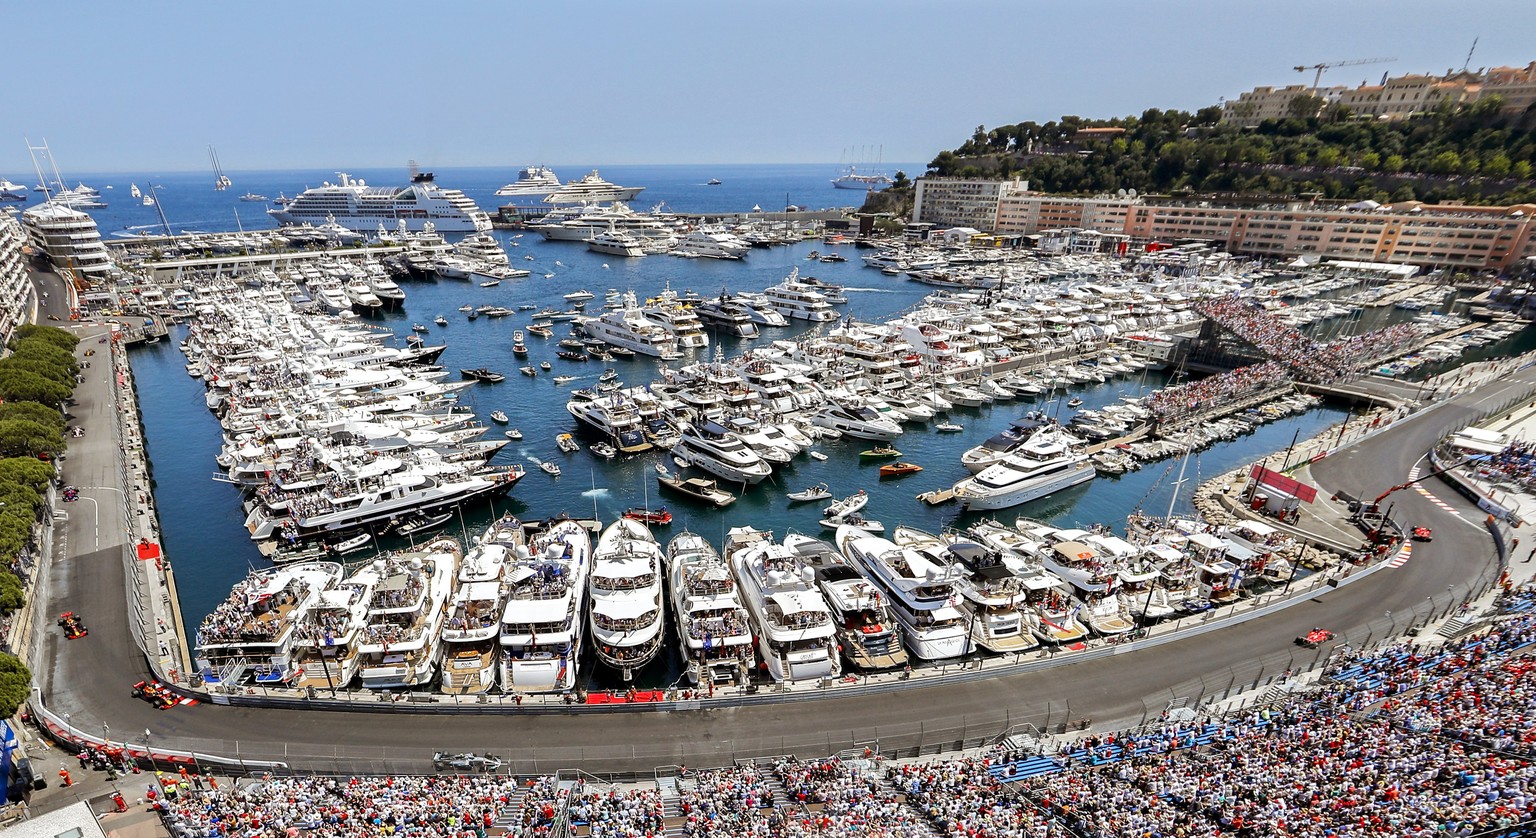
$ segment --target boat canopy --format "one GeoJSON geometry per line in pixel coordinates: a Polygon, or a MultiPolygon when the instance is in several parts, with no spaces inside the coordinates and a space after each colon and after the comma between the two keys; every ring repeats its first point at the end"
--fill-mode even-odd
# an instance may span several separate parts
{"type": "Polygon", "coordinates": [[[821,597],[807,592],[791,591],[771,594],[769,600],[781,610],[785,615],[808,612],[826,612],[827,610],[821,597]]]}

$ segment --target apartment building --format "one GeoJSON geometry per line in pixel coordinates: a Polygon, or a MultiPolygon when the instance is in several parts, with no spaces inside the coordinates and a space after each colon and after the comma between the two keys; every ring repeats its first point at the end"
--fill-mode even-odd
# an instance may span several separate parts
{"type": "Polygon", "coordinates": [[[919,177],[915,182],[913,222],[928,222],[940,226],[960,226],[989,231],[997,228],[999,202],[1006,196],[1027,192],[1029,182],[1017,179],[1008,181],[956,178],[919,177]]]}
{"type": "Polygon", "coordinates": [[[1320,110],[1322,106],[1336,101],[1348,89],[1342,86],[1314,89],[1306,85],[1297,84],[1278,88],[1267,86],[1261,86],[1240,94],[1237,98],[1223,102],[1222,121],[1247,126],[1255,126],[1266,120],[1292,117],[1292,104],[1298,97],[1315,96],[1321,99],[1320,110]]]}
{"type": "Polygon", "coordinates": [[[1316,95],[1326,104],[1337,103],[1346,107],[1355,115],[1370,118],[1397,120],[1433,110],[1444,103],[1465,104],[1496,94],[1504,99],[1503,112],[1520,113],[1536,103],[1536,61],[1522,68],[1503,66],[1473,72],[1448,70],[1444,75],[1410,74],[1385,79],[1379,84],[1362,84],[1354,88],[1335,86],[1314,90],[1304,85],[1290,85],[1283,87],[1259,86],[1223,103],[1223,121],[1248,126],[1257,125],[1264,120],[1290,117],[1290,105],[1297,96],[1316,95]]]}
{"type": "Polygon", "coordinates": [[[997,233],[1004,235],[1034,235],[1056,230],[1086,230],[1104,234],[1123,234],[1131,242],[1199,240],[1213,242],[1232,253],[1279,258],[1307,255],[1478,271],[1503,271],[1536,254],[1536,205],[1489,207],[1408,203],[1385,207],[1369,202],[1347,205],[1302,202],[1254,206],[1156,200],[1114,196],[1077,198],[1028,193],[1011,195],[999,201],[997,233]]]}
{"type": "Polygon", "coordinates": [[[21,226],[14,217],[0,214],[0,346],[8,343],[16,327],[22,324],[30,310],[28,303],[31,292],[31,283],[26,271],[26,236],[21,226]]]}

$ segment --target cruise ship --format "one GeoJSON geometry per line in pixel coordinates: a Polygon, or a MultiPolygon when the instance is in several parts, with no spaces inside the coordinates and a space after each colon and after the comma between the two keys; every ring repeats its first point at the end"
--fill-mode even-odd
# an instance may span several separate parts
{"type": "Polygon", "coordinates": [[[502,186],[494,194],[498,196],[511,197],[542,198],[561,187],[561,182],[550,168],[541,166],[530,166],[520,170],[516,181],[502,186]]]}
{"type": "MultiPolygon", "coordinates": [[[[492,540],[475,545],[465,556],[459,568],[457,589],[449,603],[447,617],[442,630],[443,652],[442,672],[439,689],[444,694],[484,694],[496,685],[498,640],[507,590],[504,580],[504,572],[511,552],[521,542],[503,543],[492,540]]],[[[520,529],[514,529],[512,533],[520,535],[520,529]]]]}
{"type": "Polygon", "coordinates": [[[1086,455],[1074,450],[1069,441],[1070,437],[1057,428],[1047,427],[1035,433],[1025,445],[999,462],[955,484],[953,488],[956,497],[970,510],[994,510],[1016,506],[1093,479],[1097,472],[1086,455]]]}
{"type": "Polygon", "coordinates": [[[673,538],[667,546],[668,576],[673,610],[677,623],[688,680],[694,684],[736,683],[745,685],[753,669],[755,658],[748,615],[738,596],[736,584],[727,566],[712,546],[701,536],[685,531],[673,538]]]}
{"type": "Polygon", "coordinates": [[[341,565],[333,562],[311,562],[258,570],[234,587],[229,596],[204,619],[199,627],[195,663],[205,684],[236,684],[248,680],[258,684],[287,685],[295,675],[292,653],[299,628],[309,610],[319,601],[322,593],[341,578],[341,565]]]}
{"type": "Polygon", "coordinates": [[[591,549],[590,534],[579,522],[564,517],[547,522],[525,545],[513,546],[514,555],[506,576],[511,590],[502,619],[501,636],[500,678],[502,691],[510,693],[563,692],[574,688],[584,632],[583,625],[591,549]]]}
{"type": "Polygon", "coordinates": [[[758,648],[767,672],[775,681],[790,682],[836,677],[841,671],[832,613],[815,583],[815,572],[798,554],[772,540],[772,534],[749,527],[736,527],[728,531],[724,553],[740,586],[742,597],[755,625],[758,648]]]}
{"type": "Polygon", "coordinates": [[[857,563],[888,594],[892,609],[902,626],[904,638],[913,654],[922,659],[932,660],[956,657],[969,651],[966,616],[954,605],[960,601],[962,578],[956,569],[936,562],[914,550],[902,547],[883,537],[870,534],[850,524],[842,524],[836,532],[836,544],[845,556],[857,563]]]}
{"type": "Polygon", "coordinates": [[[664,556],[645,523],[620,517],[604,531],[593,553],[592,569],[588,579],[590,628],[597,660],[619,672],[626,683],[633,680],[637,670],[654,660],[660,650],[664,624],[662,581],[664,556]]]}
{"type": "Polygon", "coordinates": [[[578,179],[570,181],[545,197],[543,202],[551,204],[570,204],[631,201],[646,187],[624,187],[605,181],[595,169],[588,174],[578,179]]]}
{"type": "Polygon", "coordinates": [[[357,574],[358,581],[372,582],[372,597],[369,603],[367,621],[358,649],[361,658],[360,675],[363,686],[372,690],[427,686],[436,674],[442,646],[441,632],[461,553],[460,545],[451,538],[440,538],[427,545],[424,552],[407,555],[389,555],[375,560],[357,574]]]}
{"type": "Polygon", "coordinates": [[[855,167],[850,166],[845,173],[831,180],[832,185],[836,188],[863,191],[880,191],[889,187],[892,183],[892,179],[888,176],[878,173],[859,173],[855,167]]]}
{"type": "Polygon", "coordinates": [[[440,188],[435,183],[430,172],[412,174],[410,183],[402,187],[373,187],[344,173],[338,173],[339,182],[305,190],[285,206],[270,208],[267,213],[283,225],[334,223],[353,231],[366,232],[376,229],[380,224],[393,225],[403,222],[408,231],[422,231],[430,228],[442,233],[490,232],[490,217],[461,191],[440,188]]]}

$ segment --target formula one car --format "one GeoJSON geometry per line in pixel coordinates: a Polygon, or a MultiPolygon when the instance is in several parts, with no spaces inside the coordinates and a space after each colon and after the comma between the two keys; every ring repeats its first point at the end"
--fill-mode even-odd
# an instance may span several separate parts
{"type": "Polygon", "coordinates": [[[1316,648],[1321,644],[1334,639],[1335,635],[1332,631],[1320,628],[1315,628],[1304,635],[1296,638],[1294,642],[1298,645],[1308,648],[1316,648]]]}
{"type": "Polygon", "coordinates": [[[88,632],[79,616],[71,611],[60,615],[57,623],[64,631],[67,639],[76,639],[86,636],[88,632]]]}
{"type": "Polygon", "coordinates": [[[171,689],[156,681],[140,681],[133,686],[132,695],[137,698],[141,698],[149,702],[158,709],[163,710],[176,706],[179,698],[171,689]]]}
{"type": "Polygon", "coordinates": [[[1432,541],[1433,535],[1431,528],[1423,526],[1418,526],[1413,528],[1411,535],[1414,541],[1427,542],[1432,541]]]}
{"type": "Polygon", "coordinates": [[[433,767],[438,770],[453,769],[460,771],[491,772],[499,771],[503,764],[503,759],[490,754],[456,753],[436,752],[433,759],[433,767]]]}

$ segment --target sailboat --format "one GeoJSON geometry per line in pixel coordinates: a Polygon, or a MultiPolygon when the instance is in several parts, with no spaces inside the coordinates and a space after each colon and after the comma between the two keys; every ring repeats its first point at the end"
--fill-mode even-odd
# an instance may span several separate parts
{"type": "Polygon", "coordinates": [[[216,151],[210,144],[208,148],[210,161],[216,178],[214,187],[216,191],[222,191],[228,188],[232,183],[231,179],[225,175],[220,164],[216,151]]]}

